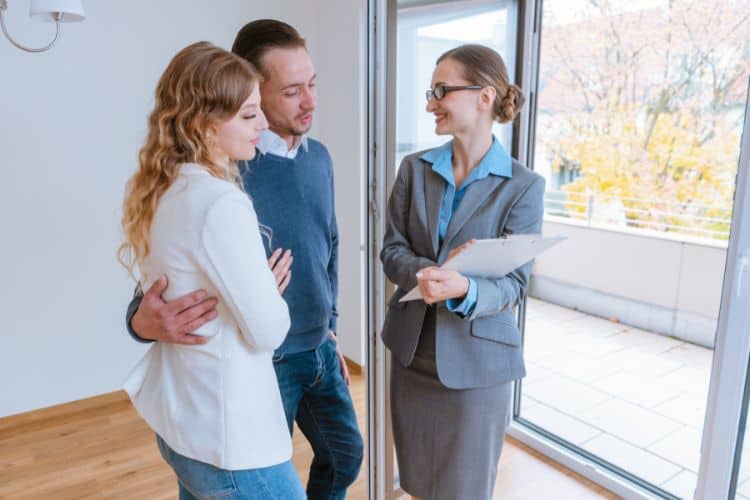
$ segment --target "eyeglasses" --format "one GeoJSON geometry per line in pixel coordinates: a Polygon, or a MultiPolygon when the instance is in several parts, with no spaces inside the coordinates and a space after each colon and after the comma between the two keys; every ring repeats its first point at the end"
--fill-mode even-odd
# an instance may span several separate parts
{"type": "Polygon", "coordinates": [[[464,90],[469,90],[482,89],[483,87],[479,85],[451,86],[442,85],[438,85],[433,89],[429,89],[425,92],[426,100],[429,102],[431,98],[433,98],[438,101],[443,99],[447,93],[455,91],[464,90]]]}

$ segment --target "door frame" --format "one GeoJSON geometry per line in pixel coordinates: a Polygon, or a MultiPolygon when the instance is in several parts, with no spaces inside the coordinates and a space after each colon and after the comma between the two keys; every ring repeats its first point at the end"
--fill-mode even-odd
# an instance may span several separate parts
{"type": "Polygon", "coordinates": [[[368,147],[367,172],[368,186],[367,249],[368,305],[367,358],[369,461],[369,499],[374,500],[392,500],[404,492],[395,487],[392,428],[390,421],[390,400],[388,396],[390,357],[379,337],[386,310],[386,301],[394,291],[387,281],[379,258],[385,226],[385,210],[390,183],[388,166],[395,162],[395,98],[395,78],[390,77],[395,74],[395,30],[388,30],[389,26],[395,25],[396,0],[367,0],[368,41],[367,45],[368,71],[368,147]]]}
{"type": "Polygon", "coordinates": [[[738,169],[736,177],[732,221],[725,270],[708,399],[701,449],[701,458],[695,499],[734,498],[744,436],[744,424],[747,418],[748,362],[750,358],[750,313],[748,306],[750,294],[750,218],[742,216],[750,213],[750,177],[747,172],[750,167],[750,83],[749,79],[743,131],[738,169]]]}

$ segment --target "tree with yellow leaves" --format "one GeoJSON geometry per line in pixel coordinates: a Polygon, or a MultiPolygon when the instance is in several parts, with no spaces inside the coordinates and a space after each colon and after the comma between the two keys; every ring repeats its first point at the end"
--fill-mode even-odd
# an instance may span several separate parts
{"type": "Polygon", "coordinates": [[[560,188],[566,194],[565,209],[571,216],[651,230],[676,232],[725,239],[728,233],[745,97],[745,85],[750,65],[750,6],[747,1],[731,0],[686,2],[670,1],[664,8],[616,13],[611,2],[592,0],[575,27],[561,24],[543,33],[539,108],[538,143],[545,151],[553,172],[574,171],[578,177],[560,188]]]}

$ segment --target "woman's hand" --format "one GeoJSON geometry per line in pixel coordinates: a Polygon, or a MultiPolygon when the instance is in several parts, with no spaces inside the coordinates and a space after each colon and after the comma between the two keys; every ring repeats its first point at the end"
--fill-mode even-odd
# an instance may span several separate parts
{"type": "Polygon", "coordinates": [[[291,279],[291,267],[293,260],[290,248],[283,252],[280,248],[274,251],[268,260],[268,264],[271,269],[275,279],[279,294],[283,294],[288,286],[291,279]]]}
{"type": "Polygon", "coordinates": [[[467,294],[470,280],[456,271],[448,270],[444,270],[437,267],[428,267],[419,271],[416,275],[423,299],[425,303],[431,304],[450,299],[461,298],[467,294]]]}

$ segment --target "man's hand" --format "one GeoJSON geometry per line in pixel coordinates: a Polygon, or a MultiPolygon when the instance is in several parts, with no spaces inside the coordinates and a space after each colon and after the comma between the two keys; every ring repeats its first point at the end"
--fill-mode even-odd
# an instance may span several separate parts
{"type": "Polygon", "coordinates": [[[341,372],[342,377],[345,381],[348,387],[351,383],[351,379],[348,367],[346,360],[339,347],[336,336],[333,332],[329,330],[329,338],[333,340],[336,348],[336,353],[339,361],[341,372]]]}
{"type": "Polygon", "coordinates": [[[201,290],[188,294],[168,303],[163,300],[161,296],[168,284],[167,276],[161,276],[145,293],[139,307],[131,321],[131,325],[136,334],[143,339],[171,343],[187,345],[205,344],[211,338],[190,334],[202,325],[216,318],[217,314],[215,308],[217,304],[217,299],[208,296],[206,292],[201,290]]]}
{"type": "Polygon", "coordinates": [[[416,275],[423,299],[425,303],[431,304],[450,299],[461,298],[467,294],[470,280],[456,271],[448,270],[444,270],[437,267],[428,267],[419,271],[416,275]]]}
{"type": "Polygon", "coordinates": [[[291,279],[291,266],[293,259],[290,248],[282,253],[282,249],[278,247],[272,254],[268,260],[269,267],[270,267],[275,278],[279,294],[283,294],[291,279]]]}

